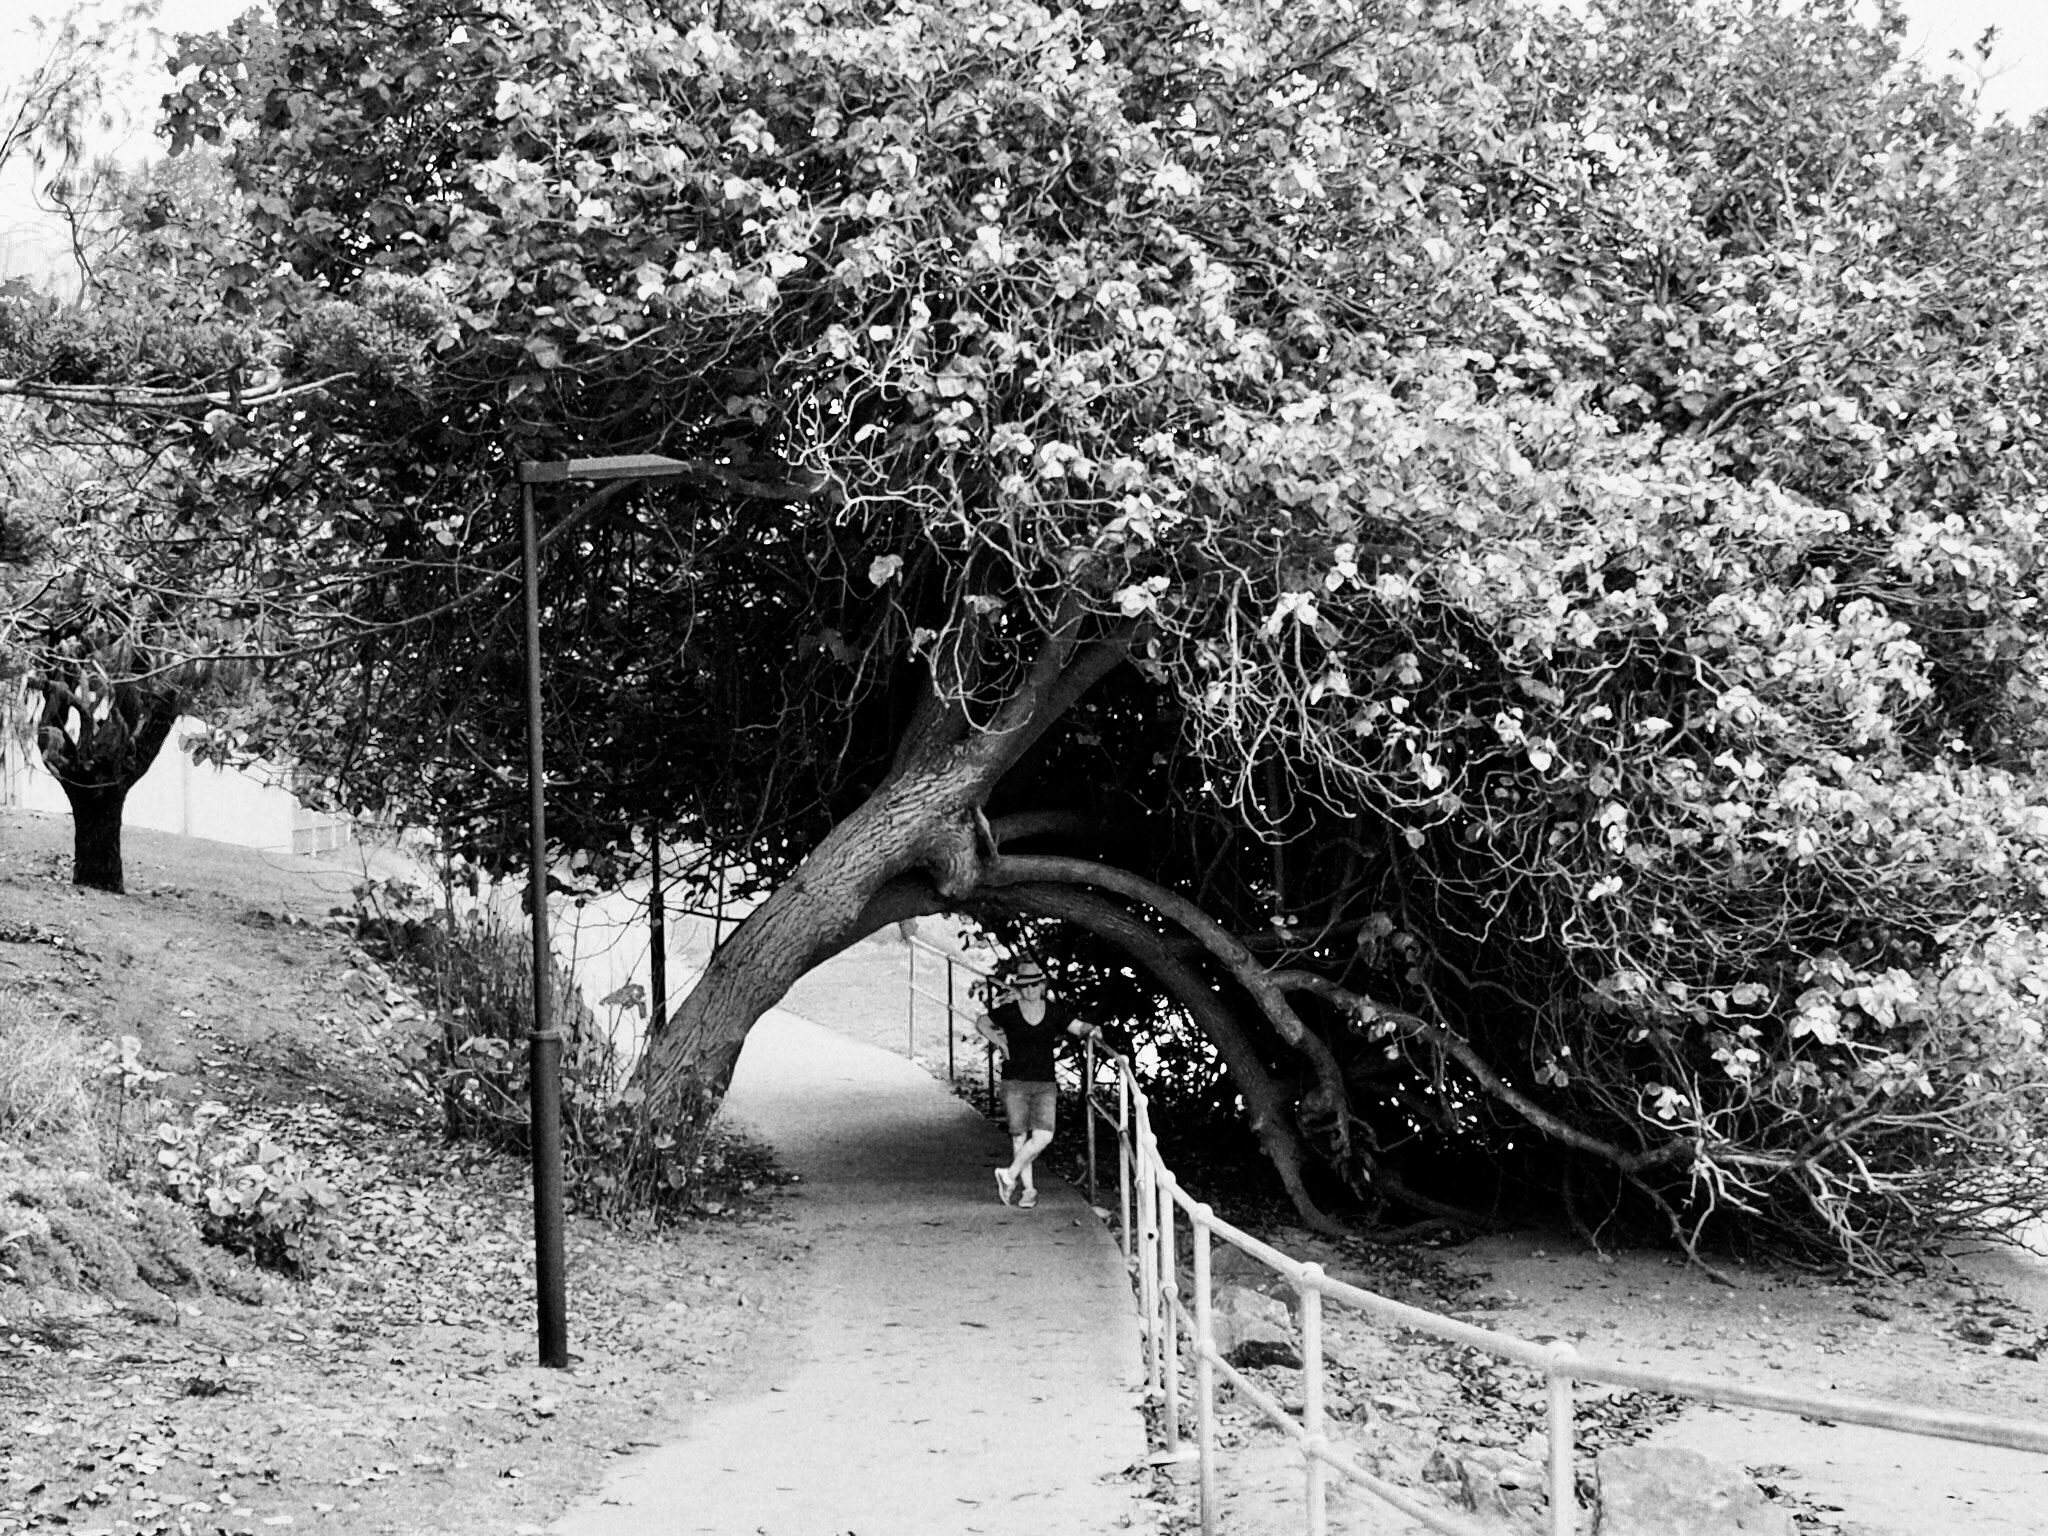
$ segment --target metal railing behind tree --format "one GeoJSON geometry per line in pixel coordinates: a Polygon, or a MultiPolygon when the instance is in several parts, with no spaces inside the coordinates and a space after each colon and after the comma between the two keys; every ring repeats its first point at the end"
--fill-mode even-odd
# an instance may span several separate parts
{"type": "MultiPolygon", "coordinates": [[[[917,1057],[920,1000],[943,1009],[946,1044],[946,1071],[949,1082],[958,1080],[957,1045],[960,1021],[972,1021],[983,1009],[973,997],[973,985],[993,980],[993,971],[966,956],[946,949],[914,934],[907,934],[908,976],[906,995],[906,1057],[917,1057]],[[940,988],[926,985],[919,963],[922,956],[937,961],[943,974],[940,988]]],[[[988,1090],[994,1094],[995,1072],[993,1050],[986,1050],[988,1090]]]]}
{"type": "Polygon", "coordinates": [[[2048,1455],[2048,1426],[1808,1391],[1767,1388],[1732,1379],[1697,1376],[1581,1358],[1569,1343],[1541,1344],[1484,1329],[1341,1282],[1234,1227],[1187,1194],[1160,1157],[1145,1097],[1125,1060],[1114,1056],[1114,1102],[1104,1101],[1091,1042],[1088,1067],[1091,1201],[1094,1178],[1094,1127],[1098,1120],[1115,1131],[1119,1148],[1120,1246],[1134,1281],[1142,1316],[1148,1388],[1159,1403],[1166,1454],[1183,1451],[1183,1358],[1188,1356],[1202,1532],[1214,1536],[1217,1527],[1216,1385],[1219,1374],[1301,1450],[1305,1497],[1304,1530],[1313,1536],[1327,1533],[1327,1478],[1333,1472],[1434,1531],[1451,1536],[1487,1536],[1480,1528],[1365,1470],[1331,1439],[1326,1411],[1324,1304],[1335,1301],[1386,1324],[1415,1331],[1516,1362],[1545,1378],[1548,1402],[1548,1515],[1550,1536],[1572,1536],[1579,1526],[1575,1484],[1575,1382],[1596,1383],[2048,1455]],[[1227,1361],[1216,1345],[1212,1311],[1212,1244],[1219,1239],[1268,1267],[1294,1288],[1299,1325],[1302,1387],[1299,1419],[1259,1384],[1227,1361]],[[1183,1217],[1191,1228],[1190,1296],[1184,1299],[1176,1228],[1183,1217]]]}

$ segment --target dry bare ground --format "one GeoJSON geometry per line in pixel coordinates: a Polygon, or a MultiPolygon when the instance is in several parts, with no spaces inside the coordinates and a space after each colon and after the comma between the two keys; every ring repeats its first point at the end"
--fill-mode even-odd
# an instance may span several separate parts
{"type": "MultiPolygon", "coordinates": [[[[1586,1357],[2038,1422],[2041,1416],[2044,1287],[2039,1270],[1999,1255],[1977,1255],[1929,1274],[1876,1283],[1737,1266],[1729,1288],[1661,1253],[1590,1254],[1572,1243],[1526,1235],[1494,1237],[1429,1253],[1328,1240],[1282,1226],[1262,1230],[1267,1240],[1367,1288],[1524,1339],[1569,1339],[1586,1357]]],[[[1789,1416],[1684,1404],[1664,1396],[1582,1387],[1578,1449],[1582,1503],[1592,1499],[1591,1457],[1605,1447],[1643,1441],[1689,1447],[1746,1472],[1804,1533],[1820,1536],[2029,1536],[2042,1530],[2048,1459],[1789,1416]]],[[[1547,1452],[1542,1385],[1534,1375],[1416,1333],[1384,1329],[1332,1307],[1328,1340],[1333,1435],[1365,1467],[1490,1530],[1540,1532],[1540,1463],[1547,1452]]],[[[1291,1536],[1304,1530],[1300,1460],[1290,1443],[1226,1390],[1221,1403],[1224,1529],[1236,1536],[1291,1536]]],[[[1333,1478],[1331,1530],[1378,1535],[1420,1529],[1333,1478]]],[[[1299,1404],[1300,1373],[1274,1368],[1252,1373],[1275,1398],[1299,1404]]],[[[1255,1283],[1251,1268],[1225,1262],[1238,1282],[1255,1283]]],[[[1180,1498],[1183,1524],[1192,1520],[1192,1494],[1180,1498]]]]}

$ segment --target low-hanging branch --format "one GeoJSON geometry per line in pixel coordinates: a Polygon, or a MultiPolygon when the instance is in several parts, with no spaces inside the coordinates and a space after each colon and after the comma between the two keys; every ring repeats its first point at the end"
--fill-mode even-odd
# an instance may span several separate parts
{"type": "Polygon", "coordinates": [[[1347,1161],[1353,1150],[1351,1130],[1343,1108],[1348,1100],[1341,1067],[1329,1047],[1295,1012],[1282,989],[1273,984],[1270,973],[1227,928],[1187,898],[1129,871],[1085,859],[1055,855],[997,855],[984,870],[983,883],[993,887],[1031,882],[1084,886],[1105,890],[1151,908],[1195,938],[1244,989],[1285,1042],[1309,1061],[1327,1102],[1338,1111],[1336,1157],[1347,1161]]]}
{"type": "Polygon", "coordinates": [[[69,385],[24,378],[0,378],[0,397],[26,398],[56,404],[93,406],[111,409],[178,412],[202,407],[232,410],[256,408],[320,392],[357,376],[352,372],[339,372],[296,384],[286,384],[281,377],[273,377],[256,390],[204,389],[108,384],[69,385]]]}
{"type": "Polygon", "coordinates": [[[1061,883],[1005,886],[985,904],[969,903],[970,910],[1016,913],[1071,923],[1117,947],[1153,977],[1171,1002],[1184,1011],[1216,1049],[1245,1103],[1249,1122],[1303,1220],[1315,1230],[1336,1234],[1344,1228],[1317,1204],[1304,1181],[1308,1154],[1280,1084],[1262,1061],[1242,1026],[1196,969],[1167,940],[1120,905],[1090,890],[1061,883]]]}

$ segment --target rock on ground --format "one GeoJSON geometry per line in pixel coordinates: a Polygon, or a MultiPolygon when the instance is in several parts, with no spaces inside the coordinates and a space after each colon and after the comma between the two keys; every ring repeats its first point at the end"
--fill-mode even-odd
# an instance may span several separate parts
{"type": "Polygon", "coordinates": [[[1602,1451],[1596,1462],[1599,1510],[1595,1536],[1795,1536],[1791,1513],[1772,1505],[1742,1471],[1715,1462],[1695,1451],[1674,1447],[1628,1446],[1602,1451]]]}
{"type": "Polygon", "coordinates": [[[1291,1322],[1291,1315],[1285,1303],[1245,1286],[1227,1285],[1218,1290],[1212,1304],[1212,1330],[1217,1349],[1231,1365],[1243,1370],[1271,1367],[1299,1369],[1302,1363],[1291,1322]]]}

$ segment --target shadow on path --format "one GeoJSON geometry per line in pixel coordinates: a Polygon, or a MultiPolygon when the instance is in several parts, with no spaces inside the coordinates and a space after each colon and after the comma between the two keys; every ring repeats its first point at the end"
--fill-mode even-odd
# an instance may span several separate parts
{"type": "Polygon", "coordinates": [[[1120,1476],[1147,1456],[1138,1392],[1142,1379],[1134,1308],[1114,1244],[1076,1191],[1048,1178],[1034,1212],[1002,1207],[989,1172],[1008,1146],[1000,1132],[914,1065],[777,1010],[752,1030],[724,1113],[768,1141],[802,1183],[786,1210],[815,1258],[789,1369],[776,1382],[696,1415],[681,1440],[636,1459],[553,1527],[562,1536],[717,1533],[721,1536],[1014,1536],[1107,1532],[1126,1525],[1144,1484],[1120,1476]]]}

